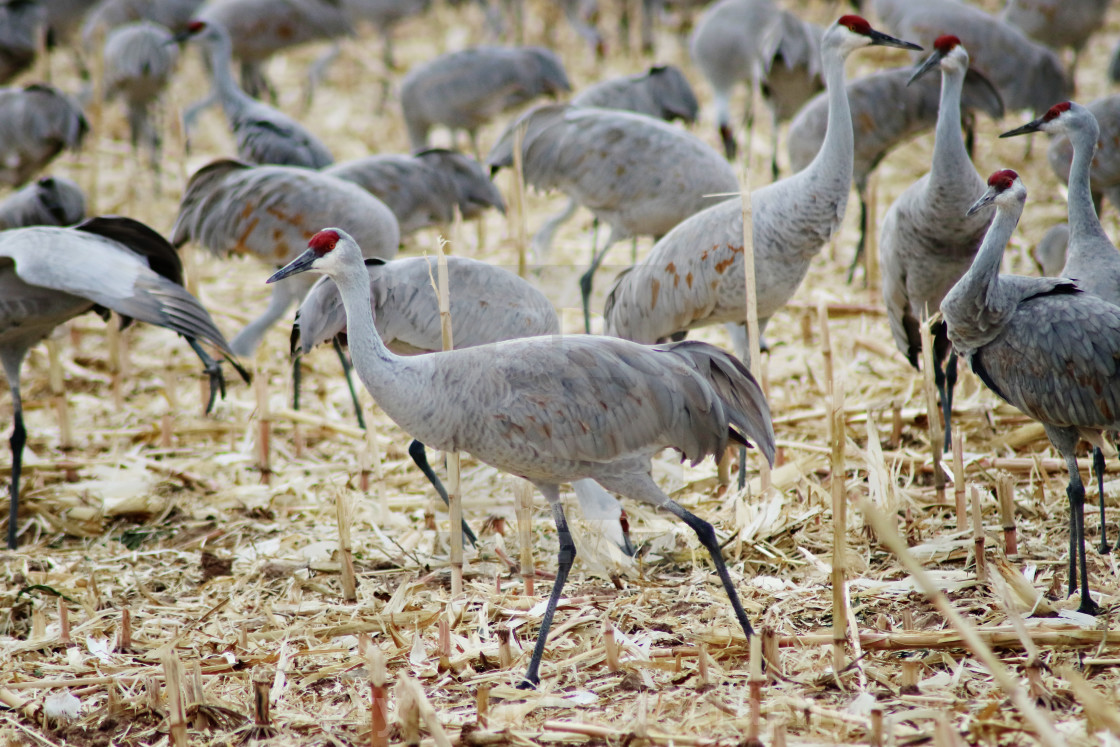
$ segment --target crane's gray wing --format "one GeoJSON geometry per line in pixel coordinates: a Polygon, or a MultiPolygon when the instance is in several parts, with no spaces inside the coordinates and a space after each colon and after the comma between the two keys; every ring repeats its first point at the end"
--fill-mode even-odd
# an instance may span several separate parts
{"type": "Polygon", "coordinates": [[[1087,294],[1079,293],[1069,283],[1057,286],[1054,293],[1031,298],[1019,304],[998,337],[975,352],[972,358],[973,368],[986,384],[1000,396],[1032,417],[1054,425],[1113,429],[1120,428],[1120,308],[1087,294]]]}
{"type": "Polygon", "coordinates": [[[234,127],[239,155],[255,163],[297,166],[314,169],[318,169],[332,164],[334,160],[327,147],[297,123],[278,116],[251,116],[238,121],[234,127]]]}
{"type": "MultiPolygon", "coordinates": [[[[616,339],[581,335],[549,339],[537,338],[457,351],[454,356],[461,359],[444,369],[448,387],[467,369],[488,370],[485,380],[454,383],[459,387],[451,396],[461,398],[465,420],[460,426],[466,431],[485,429],[490,438],[543,459],[558,458],[578,462],[610,462],[620,458],[648,456],[661,448],[674,447],[694,464],[709,454],[720,454],[729,441],[729,407],[741,406],[721,396],[720,391],[726,371],[706,376],[696,370],[701,359],[669,349],[651,348],[616,339]]],[[[468,435],[462,442],[477,445],[486,441],[468,435]]],[[[485,461],[488,456],[476,447],[474,454],[485,461]]],[[[735,377],[733,386],[741,385],[742,377],[735,377]]],[[[739,395],[747,403],[754,395],[739,395]]],[[[432,360],[438,367],[441,356],[432,360]]]]}
{"type": "Polygon", "coordinates": [[[0,256],[14,260],[16,274],[25,283],[87,299],[100,306],[116,311],[121,315],[171,329],[185,336],[208,340],[224,353],[233,356],[228,344],[204,308],[184,288],[153,271],[144,260],[115,242],[87,232],[53,227],[33,227],[0,233],[0,256]]]}

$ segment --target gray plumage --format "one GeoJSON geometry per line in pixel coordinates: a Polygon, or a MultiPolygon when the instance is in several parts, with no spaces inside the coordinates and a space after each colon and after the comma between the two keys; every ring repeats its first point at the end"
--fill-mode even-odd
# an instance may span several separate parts
{"type": "Polygon", "coordinates": [[[1041,240],[1031,251],[1031,255],[1042,276],[1053,277],[1061,276],[1066,260],[1069,238],[1069,223],[1063,222],[1055,225],[1048,229],[1041,240]]]}
{"type": "MultiPolygon", "coordinates": [[[[916,76],[939,66],[941,81],[940,105],[930,171],[900,194],[887,211],[880,234],[879,247],[882,272],[882,290],[894,342],[914,368],[919,368],[921,345],[920,327],[936,312],[945,296],[969,267],[987,231],[992,216],[985,213],[966,215],[967,209],[986,191],[985,181],[977,172],[966,150],[960,122],[962,90],[970,56],[955,36],[939,38],[928,62],[919,67],[916,76]]],[[[948,383],[942,366],[950,347],[942,323],[933,330],[935,378],[941,394],[945,423],[945,443],[951,445],[949,420],[956,367],[955,359],[949,360],[948,383]]]]}
{"type": "Polygon", "coordinates": [[[1019,29],[1027,36],[1054,49],[1069,47],[1075,52],[1071,68],[1071,76],[1077,65],[1082,51],[1092,34],[1104,27],[1106,13],[1110,0],[1009,0],[999,16],[1001,20],[1019,29]]]}
{"type": "Polygon", "coordinates": [[[497,188],[475,160],[458,152],[441,149],[430,149],[413,155],[381,154],[337,164],[323,170],[327,174],[358,184],[386,204],[396,217],[402,234],[409,234],[425,227],[436,225],[449,226],[453,220],[453,208],[457,205],[464,220],[476,219],[489,207],[505,212],[505,204],[497,188]]]}
{"type": "Polygon", "coordinates": [[[570,103],[578,106],[628,110],[666,121],[680,120],[690,123],[697,121],[699,106],[695,94],[681,70],[673,65],[658,65],[641,73],[605,80],[585,88],[572,98],[570,103]]]}
{"type": "Polygon", "coordinates": [[[1044,425],[1048,437],[1066,460],[1070,474],[1068,493],[1071,506],[1071,593],[1076,579],[1075,557],[1079,557],[1082,578],[1080,612],[1096,613],[1098,607],[1089,594],[1084,545],[1083,514],[1084,490],[1077,467],[1075,446],[1082,436],[1101,446],[1101,431],[1120,429],[1120,308],[1085,292],[1081,293],[1071,280],[999,275],[1001,257],[1021,214],[1027,193],[1015,171],[1001,171],[991,176],[987,193],[971,208],[972,212],[994,202],[997,213],[972,266],[942,302],[941,309],[953,346],[993,392],[1044,425]]]}
{"type": "Polygon", "coordinates": [[[80,107],[69,97],[56,88],[42,83],[19,88],[0,88],[0,184],[19,187],[30,179],[65,149],[78,149],[89,127],[80,107]]]}
{"type": "MultiPolygon", "coordinates": [[[[307,236],[326,223],[346,225],[366,242],[363,248],[372,256],[390,260],[398,251],[399,231],[395,217],[383,203],[355,184],[307,169],[278,166],[253,166],[233,160],[218,160],[202,168],[191,177],[181,201],[171,240],[176,247],[193,240],[218,255],[249,254],[278,267],[300,253],[307,236]]],[[[251,355],[268,329],[286,314],[291,305],[304,295],[311,283],[297,281],[275,285],[268,309],[235,337],[230,346],[241,355],[251,355]]]]}
{"type": "Polygon", "coordinates": [[[25,354],[61,323],[91,310],[106,314],[112,309],[123,317],[166,327],[190,339],[205,339],[225,354],[232,355],[232,351],[204,308],[182,286],[182,269],[176,254],[163,238],[144,225],[125,218],[98,218],[74,228],[32,227],[0,232],[0,359],[12,393],[15,414],[12,440],[13,468],[8,543],[14,549],[16,541],[21,454],[25,436],[20,395],[20,367],[25,354]]]}
{"type": "Polygon", "coordinates": [[[891,32],[927,46],[943,34],[956,34],[971,52],[971,65],[993,83],[1008,110],[1030,110],[1036,113],[1044,112],[1052,103],[1069,97],[1073,87],[1072,80],[1054,51],[1029,39],[1018,29],[973,6],[951,0],[873,0],[873,9],[891,32]]]}
{"type": "MultiPolygon", "coordinates": [[[[1099,213],[1105,196],[1115,208],[1120,208],[1120,94],[1113,94],[1090,102],[1084,106],[1095,116],[1100,132],[1091,161],[1090,186],[1093,203],[1099,213]]],[[[1069,137],[1063,133],[1055,133],[1050,142],[1047,153],[1048,162],[1055,175],[1065,183],[1069,182],[1074,149],[1069,137]]]]}
{"type": "Polygon", "coordinates": [[[104,90],[107,98],[120,98],[126,106],[132,147],[136,149],[143,145],[148,149],[152,168],[157,170],[161,141],[159,130],[152,120],[151,109],[167,86],[178,57],[178,49],[169,30],[165,27],[150,21],[140,21],[115,27],[105,39],[103,59],[104,63],[104,90]]]}
{"type": "Polygon", "coordinates": [[[197,18],[225,29],[231,41],[230,56],[239,62],[241,86],[252,97],[276,96],[274,90],[264,74],[264,65],[274,55],[300,45],[323,40],[335,40],[353,33],[354,21],[349,7],[344,0],[211,0],[199,10],[197,18]]]}
{"type": "MultiPolygon", "coordinates": [[[[593,256],[591,267],[581,280],[586,320],[592,276],[610,247],[621,239],[642,235],[661,237],[683,220],[722,199],[718,196],[738,192],[739,186],[733,169],[719,153],[690,133],[656,119],[630,112],[556,104],[537,107],[512,124],[496,143],[485,161],[493,168],[512,166],[516,128],[525,127],[522,170],[527,183],[540,190],[558,189],[612,228],[604,247],[593,256]]],[[[560,215],[544,225],[532,241],[539,256],[546,252],[560,215]]]]}
{"type": "Polygon", "coordinates": [[[584,335],[528,338],[428,355],[400,357],[389,351],[376,331],[361,248],[342,230],[328,228],[312,237],[308,250],[269,280],[312,269],[334,279],[346,308],[348,341],[358,375],[384,412],[406,432],[425,443],[445,451],[465,451],[493,467],[530,480],[549,501],[560,538],[559,569],[523,687],[535,687],[548,629],[576,552],[559,498],[559,484],[589,477],[609,491],[668,510],[689,523],[709,551],[745,634],[752,632],[723,559],[713,527],[672,501],[650,477],[651,457],[664,448],[675,448],[694,464],[710,454],[722,455],[730,441],[753,440],[769,461],[774,455],[774,436],[769,410],[761,390],[740,361],[713,346],[693,341],[652,348],[617,339],[584,335]]]}
{"type": "MultiPolygon", "coordinates": [[[[728,159],[734,157],[737,147],[732,130],[730,99],[735,87],[741,83],[761,89],[772,112],[772,170],[777,176],[777,123],[790,117],[822,88],[821,65],[819,53],[821,29],[780,8],[771,0],[722,0],[709,8],[697,25],[690,40],[690,54],[713,89],[720,133],[728,159]]],[[[746,117],[749,131],[753,119],[752,107],[753,93],[748,93],[746,117]]]]}
{"type": "MultiPolygon", "coordinates": [[[[236,140],[238,158],[253,163],[297,166],[318,169],[333,163],[333,157],[325,145],[299,122],[274,108],[246,94],[233,79],[231,71],[231,47],[229,31],[216,22],[198,20],[188,26],[188,37],[202,42],[208,49],[213,88],[236,140]]],[[[189,121],[197,111],[199,105],[194,105],[190,114],[184,115],[184,121],[189,121]]]]}
{"type": "MultiPolygon", "coordinates": [[[[755,299],[763,332],[770,317],[789,300],[807,273],[810,262],[842,221],[851,184],[853,164],[853,129],[844,81],[844,60],[853,50],[873,44],[904,45],[871,29],[852,29],[837,22],[824,33],[821,50],[829,102],[829,127],[823,145],[812,162],[798,173],[754,191],[751,196],[756,280],[755,299]]],[[[743,323],[746,305],[742,260],[742,205],[737,197],[700,212],[680,224],[656,244],[645,261],[619,276],[608,296],[605,311],[606,333],[649,344],[696,327],[725,322],[743,323]]],[[[746,357],[745,338],[736,340],[740,357],[746,357]]]]}
{"type": "Polygon", "coordinates": [[[107,41],[112,31],[120,27],[147,21],[167,29],[174,34],[183,31],[203,4],[203,0],[100,0],[85,15],[81,28],[82,43],[88,49],[92,49],[100,33],[107,41]]]}
{"type": "Polygon", "coordinates": [[[85,217],[85,202],[83,193],[76,183],[64,177],[56,176],[40,178],[5,198],[0,204],[0,230],[19,228],[39,225],[54,226],[68,226],[80,222],[85,217]]]}
{"type": "MultiPolygon", "coordinates": [[[[472,259],[453,256],[447,258],[450,311],[455,349],[465,348],[525,337],[560,334],[559,319],[551,302],[538,289],[509,271],[472,259]]],[[[366,260],[376,329],[389,349],[400,356],[442,351],[442,332],[438,301],[431,279],[437,274],[434,258],[418,257],[388,261],[366,260]]],[[[292,330],[292,353],[306,354],[315,346],[328,342],[346,332],[346,313],[338,290],[331,278],[323,277],[313,286],[299,306],[292,330]]],[[[586,518],[598,522],[604,534],[628,554],[632,554],[627,534],[619,523],[621,508],[612,496],[578,480],[573,485],[586,518]]],[[[409,451],[446,503],[447,493],[423,456],[418,459],[413,450],[424,446],[415,441],[409,451]]]]}
{"type": "Polygon", "coordinates": [[[561,61],[552,51],[537,47],[477,47],[444,55],[412,68],[402,80],[400,98],[411,146],[415,150],[428,147],[428,133],[433,126],[442,125],[450,129],[467,131],[477,152],[477,130],[497,115],[543,95],[552,96],[572,90],[561,61]]]}
{"type": "MultiPolygon", "coordinates": [[[[860,203],[860,237],[855,260],[861,258],[868,230],[867,191],[869,176],[893,149],[933,128],[937,122],[941,83],[937,76],[925,76],[909,84],[913,67],[904,67],[875,72],[852,80],[846,86],[853,121],[854,143],[853,177],[860,203]]],[[[791,122],[787,137],[788,158],[795,172],[805,168],[819,151],[827,130],[828,98],[822,93],[807,103],[791,122]]],[[[961,107],[967,112],[978,110],[997,120],[1004,116],[1003,101],[987,79],[970,68],[966,74],[961,97],[961,107]]]]}
{"type": "Polygon", "coordinates": [[[39,46],[40,35],[45,33],[47,18],[46,8],[37,0],[8,0],[0,5],[0,84],[5,84],[33,65],[39,46]]]}

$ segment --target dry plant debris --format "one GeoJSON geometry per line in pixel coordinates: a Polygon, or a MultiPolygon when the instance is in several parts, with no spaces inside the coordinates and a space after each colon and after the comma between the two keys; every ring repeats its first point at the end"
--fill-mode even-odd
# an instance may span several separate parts
{"type": "MultiPolygon", "coordinates": [[[[305,358],[305,407],[291,411],[285,332],[270,332],[255,362],[261,390],[234,383],[211,417],[200,416],[198,363],[181,342],[151,327],[127,330],[119,365],[106,356],[107,328],[93,317],[78,318],[59,339],[66,399],[49,389],[45,348],[33,350],[24,368],[28,432],[21,550],[0,555],[0,736],[7,745],[233,744],[268,737],[273,744],[544,745],[549,743],[735,745],[755,733],[763,744],[1043,744],[1036,729],[864,520],[860,501],[894,525],[925,572],[1068,744],[1116,744],[1120,737],[1120,641],[1117,555],[1090,554],[1090,575],[1107,613],[1096,619],[1078,615],[1065,593],[1068,542],[1064,468],[1037,425],[999,401],[966,371],[958,388],[955,428],[964,436],[959,468],[945,458],[946,488],[935,487],[922,382],[891,344],[877,291],[841,281],[857,234],[851,209],[836,241],[817,258],[794,303],[772,320],[765,374],[782,456],[764,488],[754,460],[746,491],[719,485],[714,465],[685,468],[668,452],[655,461],[655,476],[684,505],[715,523],[766,660],[752,704],[750,654],[725,597],[689,529],[642,506],[626,506],[640,554],[627,560],[588,530],[580,532],[577,565],[550,639],[539,692],[516,691],[541,615],[557,546],[549,515],[536,505],[531,528],[537,594],[526,597],[520,570],[514,481],[464,456],[462,482],[467,519],[483,533],[478,549],[467,548],[463,594],[451,597],[448,520],[406,455],[407,439],[366,399],[372,430],[368,437],[355,426],[336,362],[327,351],[305,358]],[[356,602],[345,603],[336,520],[339,498],[348,501],[356,602]],[[256,446],[262,409],[271,423],[270,481],[263,485],[256,446]],[[843,396],[829,399],[818,308],[827,308],[830,364],[843,396]],[[976,488],[982,544],[955,500],[976,488]],[[847,582],[835,605],[831,580],[836,546],[847,582]],[[847,527],[833,537],[834,496],[848,505],[847,527]],[[58,411],[65,401],[73,444],[60,434],[58,411]],[[987,555],[987,581],[977,580],[976,547],[987,555]]],[[[232,146],[217,113],[205,115],[187,157],[173,127],[160,192],[128,153],[123,115],[109,105],[87,151],[63,158],[55,170],[96,187],[97,211],[126,214],[168,231],[187,174],[232,146]]],[[[382,75],[363,38],[348,42],[317,98],[315,125],[340,159],[407,148],[396,105],[374,113],[372,93],[382,75]]],[[[1026,158],[1021,143],[994,137],[1020,120],[1012,114],[1002,123],[978,121],[977,168],[1015,167],[1032,192],[1005,269],[1030,274],[1026,249],[1065,214],[1064,197],[1047,165],[1041,137],[1026,158]]],[[[225,331],[235,330],[264,302],[266,269],[246,260],[218,261],[191,247],[185,257],[192,284],[225,331]]],[[[406,65],[483,38],[478,7],[441,5],[400,29],[397,55],[406,65]]],[[[577,86],[648,64],[621,50],[596,63],[548,2],[534,2],[527,37],[559,49],[577,86]]],[[[550,265],[530,274],[563,310],[564,329],[580,328],[576,281],[586,254],[589,217],[583,214],[559,235],[550,265]]],[[[491,213],[477,233],[468,225],[450,251],[516,267],[515,228],[491,213]]],[[[929,165],[932,132],[887,158],[877,177],[879,212],[929,165]]],[[[1083,102],[1105,93],[1104,63],[1120,32],[1119,8],[1081,57],[1078,95],[1083,102]]],[[[273,65],[285,110],[298,111],[299,75],[320,50],[308,47],[273,65]]],[[[708,118],[709,94],[674,35],[684,17],[674,12],[658,38],[659,61],[681,64],[698,88],[708,118]]],[[[198,60],[189,54],[165,114],[169,121],[204,83],[198,60]]],[[[526,199],[530,231],[565,200],[530,192],[526,199]]],[[[849,75],[906,61],[886,51],[850,61],[849,75]]],[[[818,23],[833,20],[834,3],[789,2],[818,23]]],[[[1105,486],[1110,532],[1118,533],[1120,481],[1105,486]]],[[[753,179],[766,172],[766,124],[754,137],[753,179]]],[[[55,82],[77,85],[64,54],[51,61],[55,82]]],[[[404,251],[434,253],[436,233],[411,239],[404,251]]],[[[602,27],[613,29],[617,6],[603,2],[602,27]]],[[[1103,215],[1109,234],[1120,237],[1114,206],[1103,215]]],[[[708,119],[695,130],[717,145],[708,119]]],[[[697,335],[726,345],[721,329],[697,335]]]]}

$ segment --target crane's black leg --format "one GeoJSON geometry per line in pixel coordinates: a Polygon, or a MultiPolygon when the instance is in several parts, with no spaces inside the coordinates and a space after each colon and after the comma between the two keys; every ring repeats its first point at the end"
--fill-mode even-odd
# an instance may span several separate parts
{"type": "Polygon", "coordinates": [[[746,485],[746,472],[745,465],[747,454],[747,450],[745,446],[741,445],[739,449],[739,467],[738,484],[739,490],[743,490],[746,485]]]}
{"type": "Polygon", "coordinates": [[[1099,447],[1094,447],[1093,454],[1093,469],[1096,474],[1099,498],[1099,505],[1101,525],[1101,532],[1100,543],[1098,547],[1101,554],[1108,554],[1111,548],[1107,540],[1105,508],[1104,482],[1105,462],[1103,453],[1099,447]]]}
{"type": "Polygon", "coordinates": [[[205,411],[208,415],[211,411],[219,391],[223,400],[226,394],[225,379],[219,362],[209,356],[195,338],[186,337],[187,342],[204,364],[204,372],[208,375],[210,382],[210,395],[205,411]]]}
{"type": "MultiPolygon", "coordinates": [[[[449,496],[443,484],[428,462],[424,444],[414,439],[410,444],[408,451],[409,455],[434,488],[445,506],[449,506],[449,496]]],[[[477,546],[477,537],[464,519],[462,523],[462,533],[472,546],[477,546]]]]}
{"type": "Polygon", "coordinates": [[[293,410],[300,411],[300,402],[302,379],[302,355],[295,355],[292,362],[293,370],[292,369],[293,392],[292,396],[293,410]]]}
{"type": "Polygon", "coordinates": [[[1067,488],[1074,530],[1077,554],[1078,568],[1080,575],[1080,592],[1081,598],[1078,611],[1086,614],[1097,615],[1101,610],[1092,598],[1089,591],[1087,572],[1087,562],[1084,538],[1084,502],[1085,492],[1079,473],[1075,470],[1071,472],[1070,484],[1067,488]]]}
{"type": "Polygon", "coordinates": [[[850,266],[847,281],[849,285],[853,282],[856,271],[862,264],[862,260],[866,247],[866,240],[868,229],[868,210],[865,193],[863,189],[859,190],[860,208],[860,217],[859,221],[860,229],[860,237],[858,242],[855,256],[850,266]]]}
{"type": "MultiPolygon", "coordinates": [[[[952,449],[952,433],[951,428],[952,406],[954,391],[958,376],[957,355],[953,350],[949,355],[944,368],[940,393],[944,428],[944,434],[943,453],[949,453],[952,449]]],[[[939,369],[936,373],[942,373],[939,369]]]]}
{"type": "Polygon", "coordinates": [[[14,426],[10,441],[12,457],[12,473],[9,493],[10,501],[7,540],[8,549],[15,550],[17,546],[19,488],[22,460],[22,452],[26,442],[26,432],[22,416],[22,407],[19,393],[17,388],[14,384],[12,388],[14,413],[14,426]]]}
{"type": "Polygon", "coordinates": [[[333,346],[342,366],[345,378],[349,391],[358,423],[360,428],[365,430],[366,426],[362,410],[359,401],[358,396],[351,377],[351,365],[347,355],[341,345],[340,339],[337,335],[332,341],[333,346]]]}
{"type": "Polygon", "coordinates": [[[614,231],[601,251],[597,251],[594,238],[592,249],[592,258],[588,269],[581,277],[579,281],[583,307],[586,333],[590,335],[590,297],[592,290],[593,276],[601,264],[614,239],[614,231]]]}
{"type": "Polygon", "coordinates": [[[523,680],[517,687],[521,689],[535,689],[540,682],[539,669],[547,637],[562,590],[576,555],[576,548],[568,529],[562,505],[559,500],[559,489],[555,486],[538,486],[549,500],[559,537],[558,570],[542,621],[530,663],[523,680]]]}
{"type": "Polygon", "coordinates": [[[737,593],[734,587],[726,565],[723,559],[719,543],[712,525],[689,511],[671,499],[667,499],[661,504],[664,508],[685,522],[697,535],[700,542],[708,551],[731,603],[736,616],[748,640],[753,631],[737,593]]]}

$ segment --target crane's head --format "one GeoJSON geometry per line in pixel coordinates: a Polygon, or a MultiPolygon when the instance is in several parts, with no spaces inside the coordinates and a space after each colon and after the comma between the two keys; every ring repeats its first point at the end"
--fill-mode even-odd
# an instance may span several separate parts
{"type": "Polygon", "coordinates": [[[1054,134],[1077,132],[1085,132],[1091,134],[1094,143],[1099,135],[1099,125],[1091,111],[1084,107],[1072,101],[1064,101],[1053,106],[1041,116],[1019,127],[999,135],[1004,138],[1038,131],[1054,134]]]}
{"type": "Polygon", "coordinates": [[[856,49],[873,45],[893,47],[914,50],[922,50],[920,46],[896,38],[875,30],[863,17],[856,15],[845,15],[838,19],[834,25],[826,31],[821,43],[823,49],[829,46],[839,49],[841,55],[845,56],[856,49]]]}
{"type": "Polygon", "coordinates": [[[968,69],[969,57],[959,38],[954,35],[947,34],[939,37],[933,42],[934,51],[916,69],[908,81],[907,86],[935,68],[939,68],[947,72],[957,72],[963,75],[968,69]]]}
{"type": "Polygon", "coordinates": [[[363,262],[361,252],[356,242],[350,235],[338,228],[327,228],[320,231],[312,236],[308,243],[308,248],[302,253],[267,279],[266,283],[273,283],[284,278],[307,271],[316,271],[334,277],[341,272],[349,256],[353,255],[360,266],[363,262]]]}
{"type": "Polygon", "coordinates": [[[972,215],[988,205],[994,204],[998,206],[1017,203],[1021,205],[1026,198],[1026,189],[1015,170],[1005,169],[993,173],[988,180],[988,189],[967,211],[966,215],[972,215]]]}
{"type": "Polygon", "coordinates": [[[217,30],[215,25],[199,19],[193,19],[187,23],[183,30],[174,35],[169,43],[180,43],[192,39],[202,38],[209,35],[213,35],[217,30]]]}

